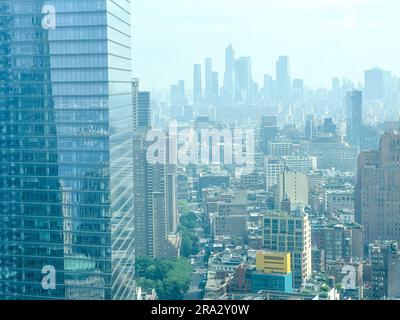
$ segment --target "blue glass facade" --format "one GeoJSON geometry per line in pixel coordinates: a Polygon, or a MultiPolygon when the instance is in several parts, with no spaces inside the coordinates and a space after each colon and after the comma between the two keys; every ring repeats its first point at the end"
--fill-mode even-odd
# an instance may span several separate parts
{"type": "Polygon", "coordinates": [[[131,49],[130,0],[0,0],[0,265],[0,299],[133,299],[135,294],[134,275],[133,184],[132,169],[133,153],[132,132],[131,49]],[[56,288],[48,291],[42,287],[42,268],[47,265],[54,266],[56,273],[56,288]],[[55,29],[47,29],[42,26],[44,4],[54,5],[56,21],[55,29]]]}
{"type": "Polygon", "coordinates": [[[251,289],[252,293],[257,293],[262,290],[269,291],[275,291],[279,292],[292,293],[294,292],[293,287],[293,276],[292,272],[285,274],[269,274],[253,271],[251,274],[251,289]]]}

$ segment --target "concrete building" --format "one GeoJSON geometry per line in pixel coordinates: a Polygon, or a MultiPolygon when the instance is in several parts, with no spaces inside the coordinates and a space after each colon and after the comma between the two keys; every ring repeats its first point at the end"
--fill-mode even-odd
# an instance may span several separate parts
{"type": "Polygon", "coordinates": [[[176,200],[172,192],[174,192],[174,180],[167,164],[152,164],[148,162],[147,155],[147,150],[148,144],[142,135],[139,134],[134,137],[134,162],[133,166],[134,178],[135,229],[135,248],[137,256],[147,256],[155,258],[173,258],[179,256],[180,238],[170,232],[176,230],[176,200]]]}
{"type": "Polygon", "coordinates": [[[265,251],[258,251],[256,254],[256,267],[257,271],[265,273],[282,273],[286,274],[291,272],[291,266],[290,253],[269,252],[265,251]]]}
{"type": "Polygon", "coordinates": [[[233,238],[239,238],[245,241],[247,240],[247,207],[246,202],[238,202],[234,201],[233,203],[221,203],[223,202],[217,204],[217,213],[211,216],[211,224],[214,237],[215,236],[229,236],[233,238]]]}
{"type": "Polygon", "coordinates": [[[291,142],[279,141],[271,141],[269,142],[268,143],[268,154],[273,157],[277,157],[290,156],[292,155],[294,150],[294,146],[291,142]]]}
{"type": "Polygon", "coordinates": [[[364,228],[356,223],[350,224],[338,224],[336,219],[332,221],[320,225],[313,223],[311,227],[312,237],[312,245],[323,251],[324,249],[324,258],[326,262],[335,261],[338,259],[342,259],[346,261],[349,261],[353,259],[362,259],[364,251],[363,240],[364,228]]]}
{"type": "Polygon", "coordinates": [[[330,169],[334,168],[341,171],[345,171],[356,172],[356,164],[359,151],[358,146],[352,146],[348,144],[341,141],[332,141],[314,140],[310,142],[306,141],[300,143],[300,154],[305,156],[309,156],[316,157],[317,161],[318,169],[330,169]]]}
{"type": "Polygon", "coordinates": [[[376,241],[369,246],[369,252],[371,267],[371,277],[372,299],[382,299],[386,298],[391,299],[400,299],[400,254],[398,242],[394,241],[376,241]]]}
{"type": "Polygon", "coordinates": [[[311,231],[309,221],[307,215],[302,212],[298,212],[295,214],[288,214],[281,211],[269,211],[263,218],[262,224],[264,244],[264,249],[272,252],[285,253],[289,252],[291,256],[291,270],[293,270],[294,286],[295,288],[299,288],[302,284],[302,283],[310,278],[312,274],[311,237],[311,231]]]}
{"type": "Polygon", "coordinates": [[[338,216],[342,210],[350,210],[354,212],[354,202],[355,198],[354,194],[354,190],[351,186],[348,190],[325,190],[325,210],[328,216],[338,216]]]}
{"type": "Polygon", "coordinates": [[[266,191],[272,191],[273,187],[275,187],[278,183],[278,179],[281,173],[284,171],[285,167],[284,163],[277,159],[278,158],[266,157],[265,160],[265,179],[266,191]]]}
{"type": "Polygon", "coordinates": [[[392,131],[384,134],[381,138],[379,151],[365,152],[361,153],[358,162],[358,173],[356,191],[355,212],[356,221],[365,226],[366,235],[365,240],[367,244],[376,240],[400,240],[400,216],[399,212],[400,202],[400,133],[392,131]]]}
{"type": "Polygon", "coordinates": [[[304,206],[308,205],[309,188],[308,190],[308,178],[305,173],[297,172],[283,171],[278,177],[278,182],[274,197],[275,207],[278,208],[281,206],[282,201],[286,198],[288,198],[293,208],[299,205],[304,206]]]}
{"type": "Polygon", "coordinates": [[[305,156],[284,156],[286,157],[282,157],[282,159],[286,167],[291,171],[295,172],[299,172],[310,173],[308,172],[313,171],[317,170],[317,157],[305,156]]]}
{"type": "Polygon", "coordinates": [[[363,121],[363,92],[355,90],[348,93],[346,102],[347,106],[347,131],[346,129],[347,140],[351,145],[356,146],[361,149],[362,143],[363,121]]]}

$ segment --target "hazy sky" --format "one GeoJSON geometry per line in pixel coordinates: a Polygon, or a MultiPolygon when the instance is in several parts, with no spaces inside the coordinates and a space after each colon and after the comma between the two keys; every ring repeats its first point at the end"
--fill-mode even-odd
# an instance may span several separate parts
{"type": "Polygon", "coordinates": [[[379,66],[400,75],[400,0],[202,0],[133,0],[134,60],[135,75],[141,79],[141,88],[146,90],[166,88],[180,79],[185,79],[188,89],[192,88],[193,63],[204,63],[204,58],[210,56],[214,61],[214,69],[220,72],[220,81],[222,81],[224,66],[224,49],[231,42],[234,46],[237,56],[251,56],[253,60],[253,78],[261,84],[263,75],[267,73],[275,75],[275,61],[279,55],[289,55],[291,59],[292,78],[303,78],[308,87],[329,86],[333,76],[352,78],[355,81],[362,81],[364,69],[379,66]]]}

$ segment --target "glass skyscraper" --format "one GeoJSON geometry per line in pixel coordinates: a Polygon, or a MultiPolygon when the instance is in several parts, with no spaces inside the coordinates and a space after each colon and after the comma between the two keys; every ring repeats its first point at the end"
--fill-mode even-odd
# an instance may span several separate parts
{"type": "Polygon", "coordinates": [[[130,0],[0,0],[0,258],[0,299],[133,299],[135,295],[134,272],[133,186],[133,123],[132,112],[130,0]],[[55,268],[56,286],[49,289],[41,283],[49,266],[55,268]],[[54,9],[53,25],[45,24],[50,9],[54,9]]]}

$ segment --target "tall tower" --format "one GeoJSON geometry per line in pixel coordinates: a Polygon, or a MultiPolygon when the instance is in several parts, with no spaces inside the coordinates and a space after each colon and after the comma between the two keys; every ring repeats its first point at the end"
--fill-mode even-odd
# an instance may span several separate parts
{"type": "Polygon", "coordinates": [[[234,102],[235,96],[235,53],[232,44],[231,44],[226,48],[225,55],[225,69],[224,78],[223,89],[221,94],[224,102],[227,104],[231,104],[234,102]]]}
{"type": "Polygon", "coordinates": [[[80,1],[62,0],[52,1],[53,6],[46,5],[47,1],[37,0],[25,1],[23,7],[19,1],[6,0],[1,2],[0,29],[0,60],[7,79],[0,87],[1,150],[0,201],[0,266],[7,272],[0,277],[0,299],[133,299],[135,295],[134,271],[133,184],[132,168],[133,152],[132,136],[134,120],[132,102],[130,1],[84,0],[80,1]],[[55,273],[55,283],[49,287],[42,285],[43,269],[55,273]]]}
{"type": "Polygon", "coordinates": [[[347,139],[350,144],[357,146],[361,149],[362,145],[363,118],[363,97],[362,92],[358,90],[354,90],[347,94],[347,139]]]}
{"type": "Polygon", "coordinates": [[[174,197],[176,182],[176,176],[173,166],[167,165],[167,149],[162,150],[158,150],[158,157],[162,159],[161,163],[152,163],[148,158],[148,149],[150,145],[146,140],[143,133],[138,133],[134,138],[134,163],[133,167],[134,175],[135,228],[135,233],[136,241],[135,245],[136,251],[136,256],[147,256],[155,258],[174,258],[179,256],[179,238],[170,234],[176,232],[176,200],[174,197]]]}
{"type": "Polygon", "coordinates": [[[205,99],[207,104],[211,104],[212,103],[213,93],[213,74],[212,59],[210,58],[206,58],[205,61],[205,99]]]}
{"type": "Polygon", "coordinates": [[[400,192],[399,188],[400,174],[400,133],[392,131],[384,134],[381,138],[379,151],[365,152],[360,154],[358,162],[358,179],[356,189],[355,214],[357,222],[363,225],[366,233],[365,238],[367,244],[376,240],[400,240],[400,233],[398,213],[398,209],[400,206],[400,192]]]}
{"type": "Polygon", "coordinates": [[[213,103],[217,104],[219,97],[219,73],[214,71],[212,74],[213,78],[213,84],[212,82],[213,87],[212,96],[213,103]]]}
{"type": "Polygon", "coordinates": [[[250,101],[252,97],[252,87],[253,83],[252,78],[252,72],[251,57],[240,57],[236,62],[235,77],[237,102],[242,103],[246,103],[250,101]]]}
{"type": "MultiPolygon", "coordinates": [[[[133,136],[133,192],[135,212],[134,222],[135,236],[135,250],[136,256],[147,256],[155,258],[174,258],[179,256],[179,238],[176,234],[177,228],[177,205],[175,196],[176,192],[176,169],[174,165],[168,163],[168,142],[164,148],[158,151],[158,157],[163,160],[158,163],[153,163],[149,157],[148,151],[151,143],[146,140],[146,135],[151,128],[150,115],[150,94],[147,92],[138,92],[138,106],[136,114],[137,118],[134,122],[139,124],[133,136]]],[[[183,93],[184,89],[184,84],[181,80],[177,86],[183,93]]],[[[168,137],[168,139],[176,139],[176,137],[168,137]]]]}
{"type": "Polygon", "coordinates": [[[138,102],[137,119],[137,123],[138,129],[147,129],[150,127],[151,123],[151,115],[150,111],[151,107],[150,96],[150,92],[144,91],[139,91],[138,94],[138,102]]]}
{"type": "Polygon", "coordinates": [[[193,101],[195,106],[197,107],[201,105],[203,100],[202,85],[202,83],[201,64],[195,64],[194,66],[194,70],[193,89],[193,101]]]}
{"type": "Polygon", "coordinates": [[[289,103],[291,100],[291,84],[290,65],[288,56],[280,56],[276,64],[276,93],[278,101],[284,103],[289,103]]]}
{"type": "Polygon", "coordinates": [[[375,68],[374,69],[366,70],[365,73],[365,100],[368,101],[383,101],[385,93],[385,78],[383,69],[375,68]]]}

